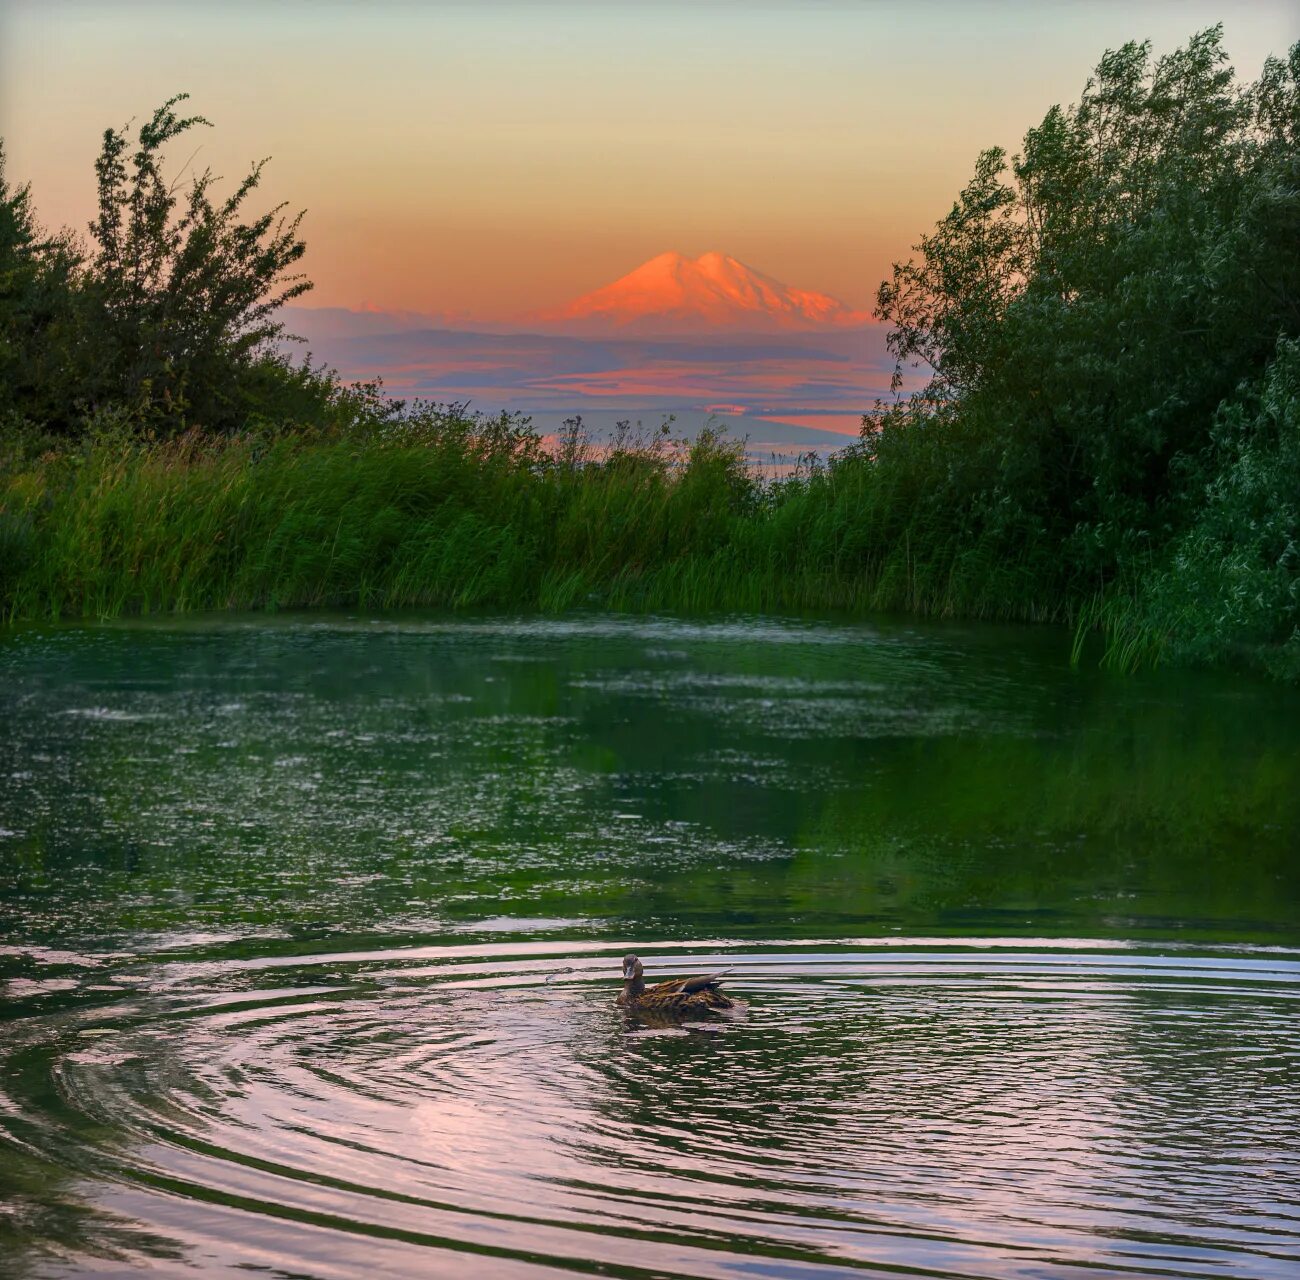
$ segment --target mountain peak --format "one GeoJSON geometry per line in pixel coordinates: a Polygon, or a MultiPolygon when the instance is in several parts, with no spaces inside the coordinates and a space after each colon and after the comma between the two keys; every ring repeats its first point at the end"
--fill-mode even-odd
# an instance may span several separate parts
{"type": "Polygon", "coordinates": [[[673,250],[654,256],[623,277],[536,318],[549,325],[589,331],[671,332],[728,331],[768,332],[854,326],[869,323],[869,317],[824,294],[792,288],[730,256],[712,250],[693,260],[673,250]]]}

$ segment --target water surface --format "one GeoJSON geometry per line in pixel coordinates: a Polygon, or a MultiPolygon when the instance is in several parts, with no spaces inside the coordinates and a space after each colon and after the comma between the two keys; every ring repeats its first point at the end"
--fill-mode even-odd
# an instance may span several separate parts
{"type": "Polygon", "coordinates": [[[1300,697],[1233,677],[1157,673],[1130,680],[1066,669],[1058,632],[807,620],[310,616],[13,630],[0,637],[0,1269],[38,1275],[157,1274],[618,1276],[1291,1276],[1300,1264],[1300,697]],[[652,977],[731,965],[738,1014],[679,1026],[630,1025],[612,1007],[620,954],[638,948],[652,977]]]}

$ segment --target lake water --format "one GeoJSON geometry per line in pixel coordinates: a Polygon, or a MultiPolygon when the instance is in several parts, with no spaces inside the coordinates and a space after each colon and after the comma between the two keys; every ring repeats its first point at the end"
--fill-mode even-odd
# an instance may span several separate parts
{"type": "Polygon", "coordinates": [[[1067,668],[1068,638],[1057,631],[819,620],[314,616],[8,630],[0,646],[0,1274],[35,1275],[505,1276],[812,1278],[869,1275],[968,1277],[1295,1277],[1300,1264],[1300,693],[1239,678],[1158,671],[1130,679],[1067,668]],[[737,1013],[673,1026],[630,1023],[614,1008],[622,953],[636,948],[652,978],[729,966],[737,1013]]]}

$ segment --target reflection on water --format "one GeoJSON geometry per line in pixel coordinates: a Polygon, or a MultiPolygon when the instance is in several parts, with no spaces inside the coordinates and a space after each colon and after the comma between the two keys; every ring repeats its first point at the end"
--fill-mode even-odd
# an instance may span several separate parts
{"type": "Polygon", "coordinates": [[[0,924],[27,939],[210,935],[427,932],[496,915],[608,921],[648,936],[859,934],[864,928],[1238,938],[1300,941],[1300,697],[1293,691],[1186,673],[1127,681],[1064,669],[1061,637],[1001,629],[895,629],[741,621],[714,625],[601,618],[468,624],[413,620],[205,623],[13,632],[0,645],[0,857],[16,869],[22,897],[0,896],[0,924]]]}
{"type": "Polygon", "coordinates": [[[0,642],[0,1226],[0,1274],[240,1273],[302,1276],[394,1275],[817,1277],[836,1275],[1286,1277],[1300,1269],[1299,702],[1285,691],[1217,678],[1158,676],[1127,682],[1060,669],[1059,638],[1015,631],[591,618],[562,621],[296,620],[17,631],[0,642]],[[656,1028],[628,1024],[614,1007],[621,954],[634,944],[653,978],[729,965],[745,1014],[656,1028]]]}
{"type": "Polygon", "coordinates": [[[468,1253],[495,1274],[545,1274],[540,1265],[636,1276],[831,1275],[850,1270],[995,1277],[1121,1274],[1284,1276],[1300,1265],[1300,953],[1056,946],[1034,951],[991,940],[942,951],[909,939],[887,945],[666,951],[648,958],[652,974],[729,963],[748,1014],[642,1031],[614,1009],[621,943],[408,948],[389,953],[99,964],[97,976],[122,990],[50,1013],[27,991],[5,1059],[4,1128],[49,1170],[50,1183],[23,1188],[11,1210],[48,1250],[61,1244],[122,1261],[173,1255],[209,1270],[287,1262],[301,1276],[465,1274],[468,1253]]]}

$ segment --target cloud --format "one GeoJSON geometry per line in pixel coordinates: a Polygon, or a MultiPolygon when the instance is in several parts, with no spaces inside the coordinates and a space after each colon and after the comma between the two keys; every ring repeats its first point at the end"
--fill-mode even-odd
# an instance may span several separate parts
{"type": "Polygon", "coordinates": [[[735,429],[762,433],[765,446],[823,444],[854,434],[861,414],[887,393],[893,365],[880,328],[774,335],[717,333],[695,337],[577,336],[548,333],[500,332],[442,327],[419,315],[294,307],[284,311],[287,331],[301,335],[315,358],[335,367],[347,381],[380,377],[393,395],[466,401],[488,411],[507,409],[532,414],[540,424],[577,413],[612,422],[616,416],[657,420],[672,413],[680,423],[701,423],[711,415],[732,417],[735,429]]]}

